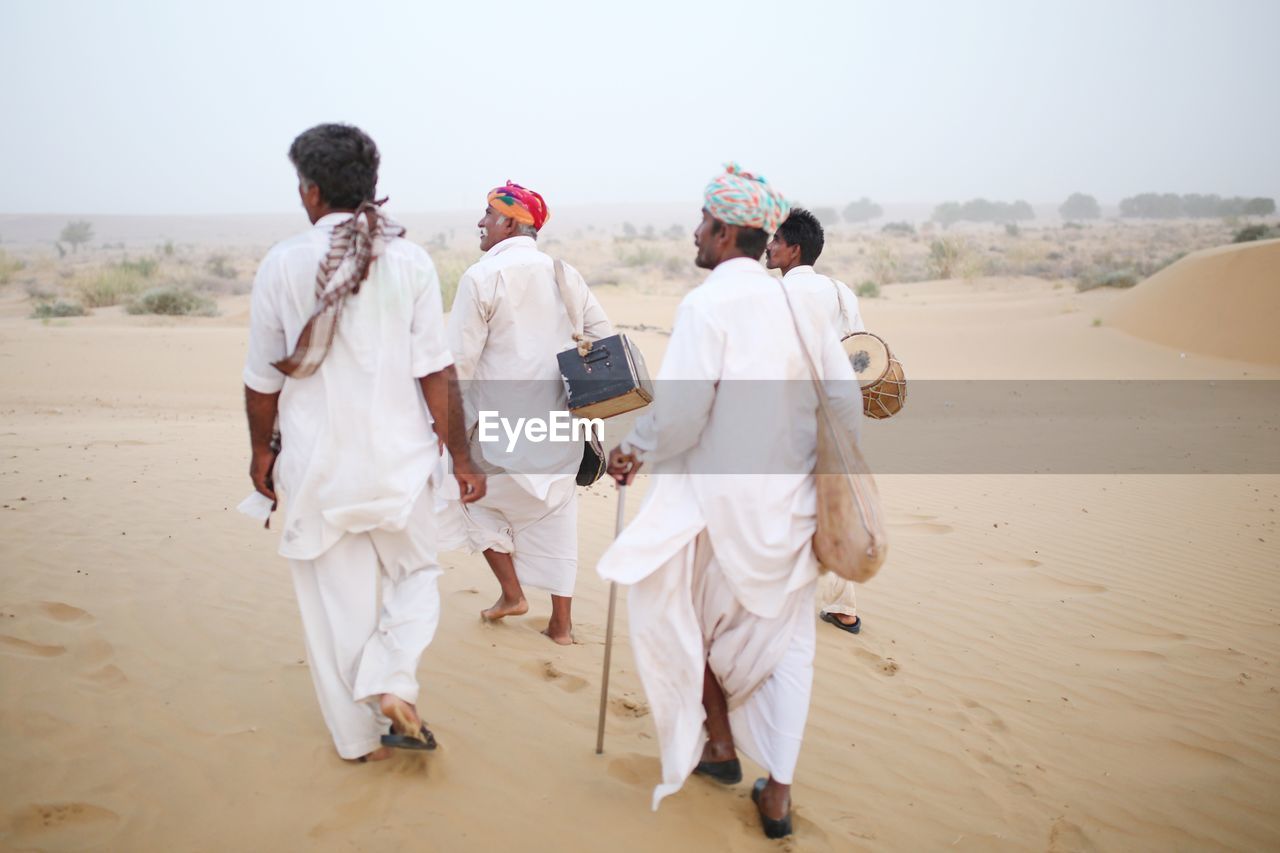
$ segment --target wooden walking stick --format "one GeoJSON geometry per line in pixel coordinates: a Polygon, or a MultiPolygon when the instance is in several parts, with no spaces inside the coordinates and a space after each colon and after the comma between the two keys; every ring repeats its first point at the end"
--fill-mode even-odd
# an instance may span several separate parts
{"type": "MultiPolygon", "coordinates": [[[[608,693],[617,587],[617,581],[611,581],[610,586],[605,647],[603,665],[602,683],[597,735],[596,754],[602,754],[608,693]]],[[[624,524],[624,513],[626,485],[618,484],[618,503],[615,530],[615,540],[622,531],[624,524]]]]}

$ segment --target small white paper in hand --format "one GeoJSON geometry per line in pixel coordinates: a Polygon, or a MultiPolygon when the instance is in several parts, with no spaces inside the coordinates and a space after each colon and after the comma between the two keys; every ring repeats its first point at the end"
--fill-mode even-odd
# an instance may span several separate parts
{"type": "Polygon", "coordinates": [[[255,491],[243,500],[237,507],[238,511],[256,520],[265,522],[270,516],[273,505],[273,501],[260,493],[255,491]]]}

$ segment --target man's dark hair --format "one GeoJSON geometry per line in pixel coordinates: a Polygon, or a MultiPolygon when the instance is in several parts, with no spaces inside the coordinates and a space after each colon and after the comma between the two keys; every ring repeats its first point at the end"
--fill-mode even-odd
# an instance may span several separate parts
{"type": "Polygon", "coordinates": [[[790,246],[798,246],[800,250],[800,260],[803,265],[812,265],[817,261],[824,247],[824,231],[818,219],[810,212],[802,208],[793,208],[788,217],[779,228],[778,234],[784,242],[790,246]]]}
{"type": "Polygon", "coordinates": [[[353,210],[363,202],[374,200],[380,158],[376,144],[370,137],[358,128],[350,125],[329,123],[316,126],[300,134],[289,148],[289,158],[303,180],[317,186],[324,201],[332,208],[339,210],[353,210]]]}
{"type": "Polygon", "coordinates": [[[763,255],[769,241],[769,236],[764,229],[739,227],[737,233],[735,242],[738,249],[748,256],[757,260],[763,255]]]}
{"type": "MultiPolygon", "coordinates": [[[[762,256],[769,241],[769,235],[762,229],[738,226],[735,238],[735,246],[746,255],[757,260],[762,256]]],[[[713,218],[713,233],[718,233],[727,227],[726,223],[713,218]]]]}

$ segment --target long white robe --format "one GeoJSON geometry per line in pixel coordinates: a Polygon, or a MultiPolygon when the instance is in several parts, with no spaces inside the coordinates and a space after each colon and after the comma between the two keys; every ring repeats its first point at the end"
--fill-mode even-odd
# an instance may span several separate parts
{"type": "MultiPolygon", "coordinates": [[[[692,669],[689,660],[709,661],[735,707],[744,707],[749,696],[760,695],[759,716],[765,718],[808,703],[808,681],[793,674],[812,664],[812,644],[805,648],[804,637],[812,631],[813,591],[818,572],[810,543],[816,524],[813,470],[816,452],[816,397],[781,287],[755,260],[737,259],[720,264],[680,305],[668,350],[658,375],[656,401],[622,444],[641,453],[654,478],[642,510],[604,554],[597,568],[602,578],[636,586],[629,597],[634,649],[662,744],[664,782],[655,792],[655,803],[678,788],[697,761],[686,748],[701,745],[701,691],[691,692],[692,679],[701,684],[701,663],[692,669]],[[683,608],[646,606],[646,589],[683,590],[685,567],[693,566],[697,539],[702,533],[717,566],[713,584],[726,592],[683,608]],[[735,636],[761,638],[775,663],[769,676],[739,686],[721,664],[734,659],[739,640],[718,639],[711,625],[721,619],[738,620],[744,627],[735,636]],[[672,643],[697,657],[671,654],[672,643]],[[700,634],[681,615],[695,614],[700,634]],[[789,672],[778,671],[783,659],[792,662],[789,672]],[[806,618],[794,618],[799,606],[806,618]]],[[[860,399],[855,377],[831,324],[797,304],[799,328],[839,417],[855,419],[860,399]]],[[[776,778],[789,778],[795,763],[773,744],[745,743],[755,728],[735,727],[735,739],[753,757],[779,756],[769,768],[776,778]]]]}
{"type": "MultiPolygon", "coordinates": [[[[552,257],[538,250],[534,238],[519,235],[498,243],[462,275],[447,326],[448,341],[464,391],[467,430],[474,437],[480,411],[493,411],[513,424],[521,417],[547,418],[568,408],[556,356],[574,345],[571,323],[556,282],[552,257]]],[[[494,550],[512,554],[520,584],[571,597],[577,569],[576,495],[574,479],[583,455],[582,441],[557,443],[517,440],[510,446],[506,435],[498,431],[499,441],[471,443],[478,463],[491,477],[488,493],[480,502],[463,507],[450,492],[437,506],[443,532],[442,549],[494,550]]],[[[579,273],[566,263],[565,280],[584,313],[584,332],[592,341],[613,334],[611,324],[579,273]]]]}

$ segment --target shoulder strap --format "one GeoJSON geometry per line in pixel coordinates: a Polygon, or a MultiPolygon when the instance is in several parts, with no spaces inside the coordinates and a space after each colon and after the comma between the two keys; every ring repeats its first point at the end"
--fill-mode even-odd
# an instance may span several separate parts
{"type": "MultiPolygon", "coordinates": [[[[801,351],[804,357],[817,398],[817,413],[819,420],[826,421],[833,430],[837,428],[836,418],[828,406],[826,390],[819,379],[817,368],[810,354],[785,285],[779,280],[779,285],[784,295],[801,351]]],[[[847,474],[853,471],[852,461],[846,455],[846,449],[842,441],[833,442],[839,453],[841,465],[847,474]]]]}
{"type": "Polygon", "coordinates": [[[576,295],[569,290],[562,260],[557,258],[553,263],[556,283],[570,323],[572,338],[578,346],[579,351],[583,356],[590,350],[591,342],[586,339],[584,333],[584,318],[585,306],[579,305],[576,295]]]}

